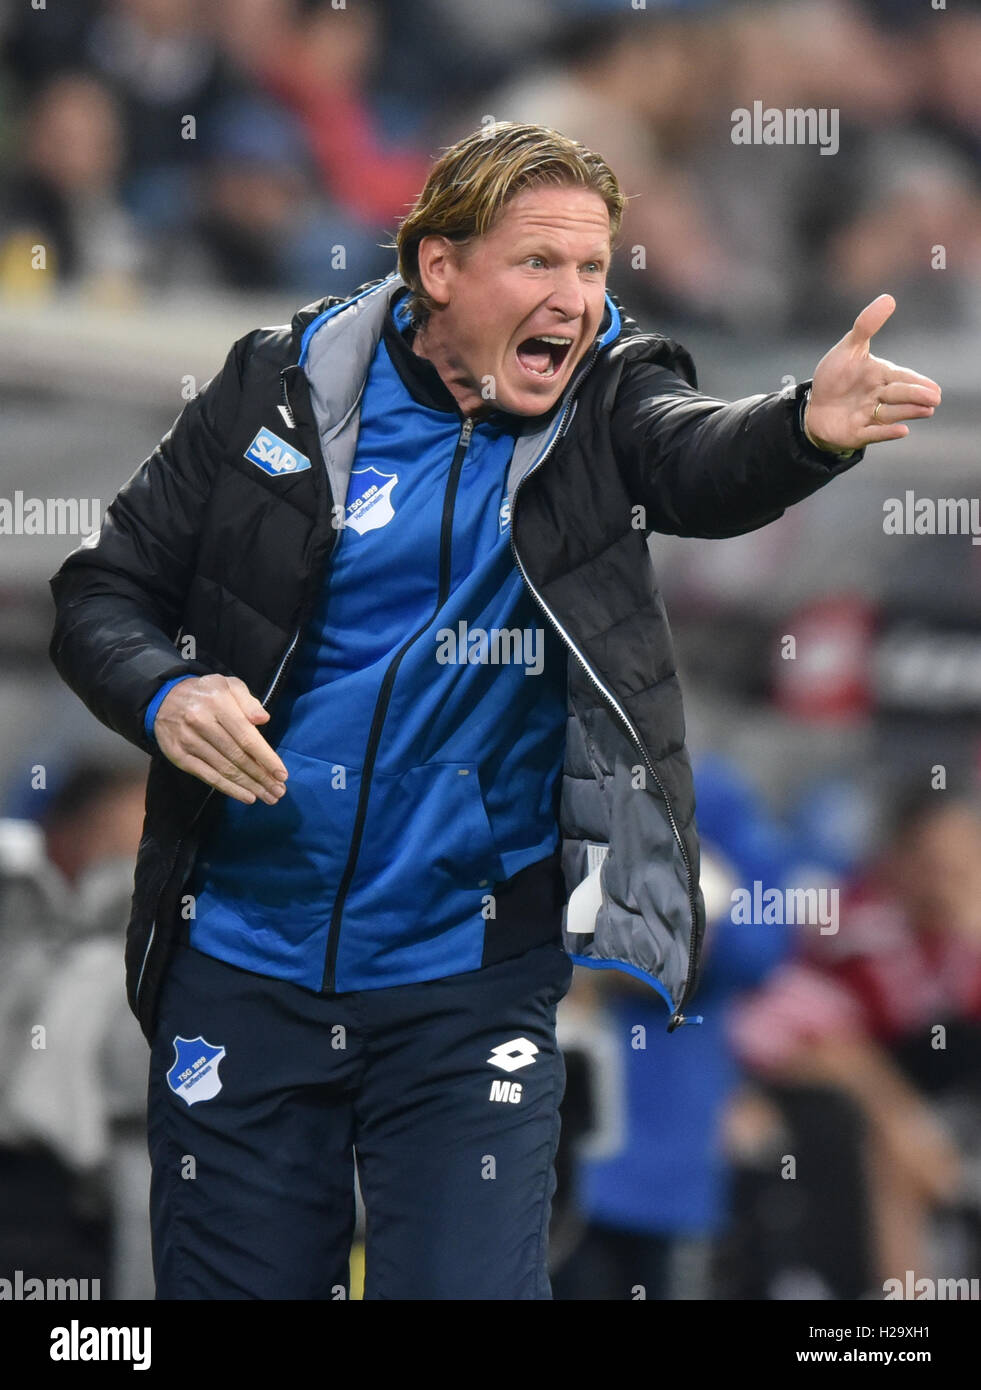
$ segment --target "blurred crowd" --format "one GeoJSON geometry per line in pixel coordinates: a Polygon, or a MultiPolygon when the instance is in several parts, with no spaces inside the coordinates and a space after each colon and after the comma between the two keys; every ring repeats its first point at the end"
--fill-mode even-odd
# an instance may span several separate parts
{"type": "MultiPolygon", "coordinates": [[[[119,308],[183,292],[273,292],[291,308],[390,271],[390,241],[438,150],[489,118],[542,121],[580,139],[607,157],[631,198],[610,282],[645,325],[771,334],[839,332],[862,304],[887,286],[922,328],[972,328],[981,324],[981,5],[964,0],[941,11],[917,0],[646,0],[312,0],[73,0],[72,6],[0,6],[0,297],[74,297],[119,308]],[[839,110],[839,148],[732,144],[732,112],[762,105],[839,110]]],[[[862,767],[838,784],[807,783],[782,803],[732,760],[702,747],[694,769],[709,925],[697,1023],[667,1035],[663,1002],[619,972],[580,972],[559,1016],[568,1074],[552,1236],[552,1278],[558,1299],[877,1299],[891,1277],[981,1277],[981,811],[978,782],[932,790],[925,776],[869,799],[862,767]],[[779,892],[810,887],[838,894],[835,930],[735,913],[733,896],[758,884],[779,892]]],[[[101,1278],[104,1297],[152,1298],[146,1202],[149,1170],[143,1126],[148,1049],[125,1001],[122,948],[143,815],[146,767],[120,744],[120,763],[80,758],[41,789],[7,791],[0,824],[0,1275],[101,1278]]]]}
{"type": "Polygon", "coordinates": [[[145,1299],[154,1297],[149,1253],[148,1180],[145,1128],[147,1047],[126,1001],[122,948],[144,811],[145,759],[127,751],[118,763],[83,757],[29,795],[31,813],[0,817],[0,1162],[0,1278],[12,1279],[18,1269],[27,1277],[98,1280],[104,1297],[145,1299]]]}
{"type": "Polygon", "coordinates": [[[67,284],[113,300],[216,288],[281,291],[300,303],[350,288],[391,268],[390,237],[420,188],[434,153],[489,118],[541,121],[578,138],[606,156],[631,199],[611,280],[638,318],[773,332],[835,324],[887,284],[921,324],[974,324],[981,320],[981,8],[970,0],[940,10],[913,0],[649,0],[640,8],[619,0],[181,0],[77,0],[70,6],[0,8],[0,140],[4,170],[0,204],[0,293],[50,293],[67,284]],[[838,152],[826,157],[816,145],[733,144],[733,111],[823,107],[839,114],[838,152]]]}
{"type": "Polygon", "coordinates": [[[860,782],[835,788],[841,816],[864,828],[843,846],[835,831],[814,833],[806,805],[831,791],[817,784],[801,788],[796,805],[778,815],[736,765],[715,755],[695,761],[708,931],[703,979],[695,1002],[704,1022],[665,1036],[661,1007],[645,988],[611,971],[577,978],[566,1006],[564,1042],[575,1064],[566,1100],[572,1149],[558,1221],[556,1293],[559,1298],[878,1300],[912,1280],[962,1280],[957,1297],[976,1297],[981,1266],[981,798],[975,785],[948,791],[898,785],[889,809],[868,805],[860,782]],[[791,918],[785,894],[802,888],[823,889],[836,910],[791,918]],[[736,906],[756,883],[776,909],[743,913],[736,906]]]}

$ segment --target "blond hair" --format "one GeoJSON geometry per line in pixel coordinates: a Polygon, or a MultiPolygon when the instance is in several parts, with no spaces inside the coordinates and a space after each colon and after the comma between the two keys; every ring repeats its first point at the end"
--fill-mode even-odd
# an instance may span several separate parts
{"type": "Polygon", "coordinates": [[[461,247],[488,231],[509,201],[526,188],[545,185],[582,187],[596,191],[609,209],[611,241],[618,233],[626,201],[615,175],[601,157],[578,142],[544,126],[511,122],[497,122],[483,126],[446,149],[434,164],[411,212],[402,220],[392,247],[398,251],[398,271],[411,290],[409,308],[415,325],[421,325],[434,307],[420,279],[418,251],[423,236],[442,235],[461,247]]]}

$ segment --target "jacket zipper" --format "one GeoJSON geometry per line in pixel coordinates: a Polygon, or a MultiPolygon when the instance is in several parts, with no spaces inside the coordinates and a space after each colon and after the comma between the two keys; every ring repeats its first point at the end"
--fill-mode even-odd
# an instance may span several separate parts
{"type": "Polygon", "coordinates": [[[287,424],[290,429],[295,429],[295,417],[289,400],[288,389],[286,378],[286,368],[280,372],[280,390],[281,402],[278,408],[287,424]]]}
{"type": "Polygon", "coordinates": [[[392,659],[385,673],[377,699],[369,733],[352,838],[329,925],[322,992],[334,991],[336,983],[336,969],[341,915],[354,874],[359,853],[370,794],[371,777],[390,698],[398,668],[407,650],[430,626],[449,595],[452,527],[456,493],[464,459],[474,428],[473,418],[467,418],[463,424],[451,463],[445,496],[441,528],[439,578],[436,610],[432,617],[405,642],[392,659]]]}
{"type": "MultiPolygon", "coordinates": [[[[160,894],[165,891],[178,861],[183,845],[217,788],[211,787],[177,843],[160,894]]],[[[260,702],[265,707],[276,690],[302,631],[303,621],[302,617],[282,658],[265,695],[260,702]]],[[[289,399],[285,368],[280,372],[281,413],[288,421],[291,429],[295,427],[295,419],[289,399]]],[[[154,917],[141,965],[136,987],[136,1004],[138,1009],[143,978],[155,936],[156,919],[154,917]]],[[[328,513],[332,509],[328,503],[328,513]]]]}
{"type": "MultiPolygon", "coordinates": [[[[514,520],[517,497],[523,482],[542,465],[552,452],[562,435],[572,403],[571,397],[565,407],[561,421],[545,451],[530,469],[518,480],[512,500],[511,513],[511,548],[522,577],[541,608],[551,620],[590,678],[617,713],[639,749],[663,798],[674,837],[683,857],[687,873],[692,932],[687,975],[681,999],[669,1022],[668,1032],[691,1021],[682,1011],[691,987],[698,944],[697,917],[695,889],[690,860],[679,830],[669,798],[644,744],[632,722],[613,695],[594,673],[584,657],[531,582],[517,550],[514,538],[514,520]]],[[[598,348],[594,348],[593,354],[577,383],[577,390],[592,367],[598,355],[598,348]]]]}

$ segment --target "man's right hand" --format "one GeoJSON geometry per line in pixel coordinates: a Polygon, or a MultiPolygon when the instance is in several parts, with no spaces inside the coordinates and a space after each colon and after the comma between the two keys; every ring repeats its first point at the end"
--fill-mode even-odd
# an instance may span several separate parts
{"type": "Polygon", "coordinates": [[[259,798],[273,806],[286,791],[287,768],[254,725],[268,720],[270,715],[240,678],[214,674],[180,680],[164,697],[154,718],[153,734],[161,751],[175,766],[247,805],[259,798]]]}

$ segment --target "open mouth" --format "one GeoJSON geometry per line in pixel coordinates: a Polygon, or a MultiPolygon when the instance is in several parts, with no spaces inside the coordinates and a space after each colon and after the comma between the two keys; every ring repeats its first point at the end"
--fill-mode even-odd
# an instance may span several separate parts
{"type": "Polygon", "coordinates": [[[557,335],[537,335],[523,340],[516,349],[516,356],[523,369],[536,376],[545,379],[553,377],[559,373],[573,345],[573,339],[557,335]]]}

